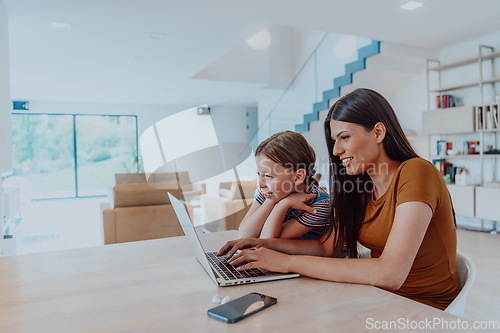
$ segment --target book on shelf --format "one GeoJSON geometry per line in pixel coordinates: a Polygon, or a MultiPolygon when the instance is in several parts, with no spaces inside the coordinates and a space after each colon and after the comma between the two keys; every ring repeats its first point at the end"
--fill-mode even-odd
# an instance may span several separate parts
{"type": "Polygon", "coordinates": [[[491,109],[493,124],[493,128],[497,128],[496,129],[500,128],[499,110],[499,106],[497,103],[496,105],[492,105],[492,109],[491,109]]]}
{"type": "Polygon", "coordinates": [[[463,106],[463,100],[461,97],[450,95],[446,94],[448,95],[440,95],[436,96],[436,100],[437,108],[447,108],[454,107],[463,106]]]}
{"type": "Polygon", "coordinates": [[[476,128],[477,130],[481,130],[484,129],[483,124],[483,107],[481,106],[477,106],[475,107],[476,121],[476,128]]]}
{"type": "Polygon", "coordinates": [[[500,128],[500,120],[499,115],[500,111],[499,108],[499,104],[494,104],[490,105],[474,106],[475,111],[476,121],[476,130],[492,130],[500,128]]]}
{"type": "Polygon", "coordinates": [[[488,109],[490,108],[486,108],[485,113],[485,129],[493,129],[493,122],[491,110],[488,109]]]}
{"type": "Polygon", "coordinates": [[[460,167],[453,166],[453,164],[449,162],[448,162],[444,159],[433,159],[432,162],[435,166],[440,172],[444,178],[447,184],[451,184],[455,183],[455,179],[457,174],[461,173],[464,168],[460,167]]]}
{"type": "Polygon", "coordinates": [[[444,159],[433,159],[432,162],[442,175],[447,183],[454,183],[455,181],[455,177],[457,168],[453,166],[453,164],[449,162],[448,162],[444,159]]]}

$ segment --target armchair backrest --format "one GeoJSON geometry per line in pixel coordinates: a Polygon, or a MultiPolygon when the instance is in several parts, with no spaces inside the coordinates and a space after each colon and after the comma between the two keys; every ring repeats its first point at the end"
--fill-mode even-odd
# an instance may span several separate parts
{"type": "Polygon", "coordinates": [[[146,173],[131,173],[115,174],[115,185],[130,184],[149,184],[153,187],[171,190],[180,189],[186,190],[190,190],[191,186],[191,181],[189,175],[189,173],[185,171],[175,172],[154,173],[150,175],[148,179],[146,179],[146,173]]]}
{"type": "Polygon", "coordinates": [[[114,199],[114,207],[124,207],[143,206],[158,205],[171,204],[167,194],[169,192],[176,197],[181,198],[182,192],[178,189],[169,189],[168,191],[164,189],[156,188],[148,184],[122,184],[116,185],[113,189],[114,199]]]}
{"type": "Polygon", "coordinates": [[[138,184],[147,183],[145,173],[123,173],[121,174],[115,174],[115,185],[128,184],[138,184]]]}
{"type": "Polygon", "coordinates": [[[253,198],[255,191],[257,187],[257,183],[256,180],[252,180],[248,181],[244,181],[236,182],[232,182],[228,190],[227,183],[221,183],[220,196],[224,197],[231,200],[241,199],[248,198],[253,198]],[[243,191],[243,196],[241,195],[243,191]],[[241,190],[240,188],[241,185],[241,190]]]}

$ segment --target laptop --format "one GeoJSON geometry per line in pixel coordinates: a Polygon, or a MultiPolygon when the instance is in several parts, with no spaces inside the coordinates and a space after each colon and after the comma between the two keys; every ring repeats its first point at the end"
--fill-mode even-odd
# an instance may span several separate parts
{"type": "Polygon", "coordinates": [[[217,285],[221,287],[261,282],[285,279],[299,277],[301,274],[293,273],[284,274],[280,273],[276,273],[258,269],[251,269],[243,271],[237,271],[234,266],[227,263],[225,256],[216,257],[216,252],[205,252],[187,212],[184,206],[179,200],[169,193],[168,194],[169,197],[182,228],[193,249],[196,258],[209,276],[217,285]]]}

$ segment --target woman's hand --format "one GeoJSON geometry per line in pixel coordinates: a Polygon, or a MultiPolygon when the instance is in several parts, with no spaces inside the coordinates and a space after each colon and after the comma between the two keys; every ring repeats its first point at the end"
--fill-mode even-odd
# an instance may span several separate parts
{"type": "Polygon", "coordinates": [[[279,205],[284,205],[288,209],[295,209],[300,211],[304,211],[310,213],[315,214],[317,213],[315,209],[309,206],[309,204],[313,203],[317,195],[313,193],[310,194],[302,192],[295,192],[297,193],[292,193],[287,196],[278,202],[279,205]]]}
{"type": "Polygon", "coordinates": [[[244,238],[241,239],[229,241],[221,248],[217,254],[218,257],[227,253],[227,259],[231,258],[237,251],[242,250],[248,248],[252,248],[269,247],[269,239],[251,238],[244,238]]]}
{"type": "Polygon", "coordinates": [[[234,255],[228,262],[232,265],[242,265],[236,268],[239,271],[255,268],[259,268],[275,272],[284,273],[289,273],[290,262],[293,256],[281,253],[264,247],[259,248],[251,248],[245,249],[234,255]]]}

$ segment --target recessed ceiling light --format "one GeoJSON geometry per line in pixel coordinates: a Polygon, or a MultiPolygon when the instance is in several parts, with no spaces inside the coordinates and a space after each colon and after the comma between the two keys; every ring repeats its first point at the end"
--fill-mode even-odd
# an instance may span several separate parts
{"type": "Polygon", "coordinates": [[[70,24],[63,22],[61,22],[51,21],[49,25],[50,25],[51,28],[58,29],[66,29],[66,30],[70,28],[70,24]]]}
{"type": "Polygon", "coordinates": [[[401,8],[406,10],[411,11],[417,8],[418,8],[423,5],[422,3],[415,1],[409,1],[401,6],[401,8]]]}
{"type": "Polygon", "coordinates": [[[164,33],[152,32],[150,32],[148,37],[151,39],[155,39],[159,40],[165,38],[165,34],[164,33]]]}

